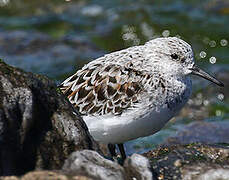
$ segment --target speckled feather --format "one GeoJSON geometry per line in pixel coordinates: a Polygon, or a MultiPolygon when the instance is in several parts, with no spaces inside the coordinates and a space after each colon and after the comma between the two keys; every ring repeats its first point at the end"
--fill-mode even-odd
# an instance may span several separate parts
{"type": "MultiPolygon", "coordinates": [[[[82,115],[89,128],[90,131],[96,140],[102,141],[107,143],[111,142],[122,142],[139,137],[152,134],[159,130],[162,126],[152,116],[158,117],[159,114],[163,125],[177,112],[178,112],[188,99],[191,93],[191,80],[187,76],[190,72],[187,67],[192,67],[194,63],[193,58],[193,53],[190,45],[183,41],[177,38],[159,38],[150,41],[141,46],[137,46],[111,53],[92,61],[63,82],[60,87],[63,93],[68,97],[70,102],[75,106],[82,115]],[[129,123],[137,120],[146,123],[142,130],[138,133],[132,134],[131,129],[125,131],[125,125],[119,122],[123,122],[129,123]],[[120,137],[114,135],[120,132],[120,137]],[[107,135],[118,137],[111,137],[107,138],[107,135]],[[146,126],[149,121],[149,127],[146,126]],[[116,124],[114,129],[113,123],[116,124]]],[[[134,132],[137,127],[137,123],[132,123],[131,127],[134,132]]]]}
{"type": "Polygon", "coordinates": [[[110,65],[104,66],[101,64],[97,64],[92,66],[86,67],[79,71],[71,77],[65,82],[61,88],[63,92],[69,99],[72,104],[78,109],[80,113],[84,115],[88,114],[95,115],[102,115],[106,114],[111,113],[115,115],[121,114],[124,110],[130,107],[133,107],[135,103],[137,103],[139,99],[138,94],[142,92],[144,89],[141,81],[145,81],[150,78],[148,75],[141,72],[136,71],[117,65],[110,65]]]}

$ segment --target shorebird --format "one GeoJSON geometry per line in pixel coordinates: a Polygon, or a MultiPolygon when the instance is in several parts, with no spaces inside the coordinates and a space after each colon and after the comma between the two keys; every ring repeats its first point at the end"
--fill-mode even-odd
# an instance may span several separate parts
{"type": "Polygon", "coordinates": [[[83,119],[87,125],[92,136],[97,141],[107,144],[112,156],[116,156],[115,146],[117,143],[122,157],[124,160],[126,156],[123,143],[130,140],[151,135],[157,132],[174,116],[178,113],[188,100],[191,94],[192,84],[190,77],[191,74],[200,76],[222,87],[223,83],[199,68],[194,61],[194,54],[190,45],[181,39],[174,37],[158,38],[148,42],[143,45],[132,47],[105,55],[88,63],[84,67],[68,78],[59,87],[81,114],[83,119]]]}

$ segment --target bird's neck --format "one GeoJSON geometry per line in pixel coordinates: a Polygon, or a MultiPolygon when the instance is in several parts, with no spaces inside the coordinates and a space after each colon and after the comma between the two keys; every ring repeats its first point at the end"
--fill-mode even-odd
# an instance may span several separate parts
{"type": "Polygon", "coordinates": [[[177,76],[171,73],[161,73],[157,72],[159,73],[154,74],[153,82],[149,83],[151,85],[145,85],[148,92],[146,93],[150,94],[150,98],[149,101],[155,101],[151,104],[156,104],[157,108],[158,107],[162,106],[168,103],[173,104],[175,103],[182,104],[186,102],[190,96],[191,92],[191,81],[189,77],[183,76],[177,76]]]}

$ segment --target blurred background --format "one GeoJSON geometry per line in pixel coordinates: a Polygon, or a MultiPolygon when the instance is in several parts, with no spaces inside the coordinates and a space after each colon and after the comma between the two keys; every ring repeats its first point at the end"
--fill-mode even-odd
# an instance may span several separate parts
{"type": "Polygon", "coordinates": [[[142,44],[151,39],[158,37],[176,36],[181,38],[191,44],[195,52],[195,56],[197,64],[224,82],[226,86],[222,89],[200,78],[193,77],[193,94],[188,103],[178,116],[172,119],[163,130],[152,136],[135,140],[127,143],[126,146],[128,153],[139,152],[144,152],[162,143],[172,143],[176,141],[180,143],[188,143],[196,141],[229,144],[229,98],[229,0],[162,0],[73,0],[0,0],[0,58],[9,64],[31,72],[45,75],[59,83],[72,74],[86,63],[102,55],[128,47],[142,44]]]}

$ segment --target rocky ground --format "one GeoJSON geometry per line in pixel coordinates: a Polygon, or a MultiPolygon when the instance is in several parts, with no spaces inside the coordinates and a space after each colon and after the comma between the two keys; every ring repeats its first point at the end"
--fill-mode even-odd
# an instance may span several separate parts
{"type": "Polygon", "coordinates": [[[81,180],[94,179],[102,179],[107,180],[120,179],[195,179],[199,180],[204,179],[229,179],[229,149],[226,144],[221,145],[213,145],[208,142],[219,143],[210,140],[212,139],[205,134],[213,134],[228,143],[227,133],[228,131],[227,126],[212,123],[204,124],[204,122],[197,122],[188,126],[186,130],[181,131],[177,136],[169,139],[164,145],[142,155],[134,154],[127,158],[122,167],[118,163],[105,158],[97,143],[91,137],[86,126],[78,114],[67,100],[58,90],[54,82],[45,77],[31,73],[27,73],[19,69],[9,66],[2,61],[0,63],[0,94],[0,171],[1,179],[5,179],[12,180],[21,179],[25,180],[30,179],[77,179],[81,180]],[[216,135],[214,130],[217,130],[218,134],[216,135]],[[191,143],[196,141],[201,143],[195,143],[191,143]]]}
{"type": "Polygon", "coordinates": [[[202,180],[206,179],[210,180],[229,179],[229,148],[226,146],[221,146],[209,145],[197,143],[198,144],[179,145],[169,146],[157,148],[156,150],[150,151],[143,155],[148,158],[150,162],[151,169],[155,179],[171,179],[198,180],[202,180]]]}

